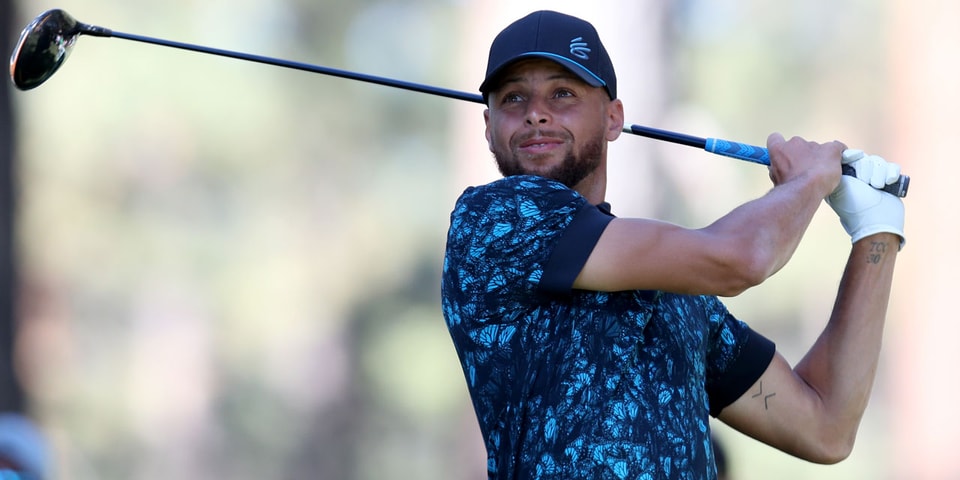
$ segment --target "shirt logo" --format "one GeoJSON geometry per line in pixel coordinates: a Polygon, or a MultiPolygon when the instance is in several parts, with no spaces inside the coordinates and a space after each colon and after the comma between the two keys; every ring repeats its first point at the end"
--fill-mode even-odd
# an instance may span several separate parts
{"type": "Polygon", "coordinates": [[[570,45],[570,51],[571,55],[584,60],[588,60],[591,50],[588,46],[587,42],[584,42],[582,37],[577,37],[572,39],[570,45]]]}

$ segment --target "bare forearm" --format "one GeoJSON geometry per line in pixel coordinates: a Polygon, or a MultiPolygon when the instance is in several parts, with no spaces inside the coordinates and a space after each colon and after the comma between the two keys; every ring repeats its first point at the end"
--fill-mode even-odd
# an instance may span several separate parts
{"type": "Polygon", "coordinates": [[[795,371],[818,395],[823,413],[823,423],[836,431],[832,433],[845,438],[851,445],[869,398],[875,376],[881,348],[882,336],[899,241],[899,237],[891,234],[880,234],[863,239],[854,245],[840,284],[838,296],[830,320],[820,337],[800,363],[796,366],[795,371]]]}
{"type": "Polygon", "coordinates": [[[752,256],[757,284],[775,273],[789,261],[800,242],[816,211],[822,203],[824,193],[815,185],[798,180],[776,187],[762,197],[742,205],[714,223],[708,229],[732,239],[731,245],[738,250],[752,256]]]}
{"type": "Polygon", "coordinates": [[[839,162],[844,145],[838,141],[821,144],[794,137],[787,141],[777,132],[768,137],[767,144],[770,155],[770,176],[775,186],[767,195],[745,205],[731,213],[733,231],[741,232],[753,238],[740,238],[740,247],[749,247],[757,253],[755,268],[761,277],[760,281],[779,270],[792,256],[822,200],[834,190],[840,177],[839,162]],[[746,213],[746,217],[738,217],[741,213],[746,213]]]}
{"type": "Polygon", "coordinates": [[[693,230],[662,222],[645,219],[614,219],[606,228],[574,284],[577,289],[608,291],[635,290],[663,290],[678,293],[735,296],[767,279],[789,260],[818,207],[822,204],[822,190],[810,182],[799,180],[773,188],[764,196],[742,205],[703,229],[693,230]]]}

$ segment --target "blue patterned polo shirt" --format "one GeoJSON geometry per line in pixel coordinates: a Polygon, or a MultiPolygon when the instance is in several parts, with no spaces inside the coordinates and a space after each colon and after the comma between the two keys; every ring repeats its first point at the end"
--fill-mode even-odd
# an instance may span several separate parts
{"type": "Polygon", "coordinates": [[[573,282],[612,216],[560,183],[534,176],[514,176],[464,191],[452,212],[442,279],[442,310],[462,366],[487,450],[489,479],[712,479],[717,476],[710,439],[709,418],[743,394],[765,370],[774,354],[774,344],[734,318],[717,298],[652,291],[597,292],[572,289],[573,282]]]}

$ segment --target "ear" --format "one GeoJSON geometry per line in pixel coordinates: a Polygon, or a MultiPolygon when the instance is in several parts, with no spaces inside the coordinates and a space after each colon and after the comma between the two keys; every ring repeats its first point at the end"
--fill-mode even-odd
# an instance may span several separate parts
{"type": "Polygon", "coordinates": [[[493,151],[493,147],[492,134],[490,127],[490,109],[485,109],[483,113],[485,124],[485,137],[488,143],[488,147],[491,152],[493,151]]]}
{"type": "Polygon", "coordinates": [[[623,131],[624,121],[624,113],[622,100],[615,99],[610,101],[607,111],[607,133],[606,137],[609,142],[617,139],[623,131]]]}

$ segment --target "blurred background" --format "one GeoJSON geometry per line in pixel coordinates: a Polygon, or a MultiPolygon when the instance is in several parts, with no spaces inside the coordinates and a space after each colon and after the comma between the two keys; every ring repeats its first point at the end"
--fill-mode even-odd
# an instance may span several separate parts
{"type": "MultiPolygon", "coordinates": [[[[20,93],[5,79],[0,96],[0,411],[20,411],[35,421],[49,443],[51,479],[484,479],[484,451],[459,365],[439,310],[439,278],[449,210],[463,188],[498,178],[483,137],[482,106],[373,85],[113,39],[82,37],[63,68],[39,89],[20,93]]],[[[628,122],[763,145],[771,131],[823,141],[837,139],[900,163],[913,180],[907,203],[907,245],[900,256],[880,373],[853,455],[841,465],[817,466],[789,457],[715,424],[735,479],[960,479],[956,369],[960,334],[952,295],[957,286],[955,174],[960,173],[949,130],[956,126],[960,6],[957,2],[876,0],[777,2],[754,0],[493,1],[459,0],[376,1],[224,0],[147,3],[110,0],[0,1],[3,51],[10,52],[22,27],[46,9],[61,7],[81,21],[127,32],[294,60],[473,92],[482,79],[489,42],[503,26],[534,9],[549,8],[584,17],[597,25],[616,66],[628,122]]],[[[626,134],[612,146],[609,198],[620,216],[654,216],[695,228],[770,188],[763,167],[626,134]]],[[[797,362],[825,323],[850,243],[831,210],[822,208],[792,262],[769,282],[727,302],[734,313],[777,342],[789,360],[797,362]]]]}

